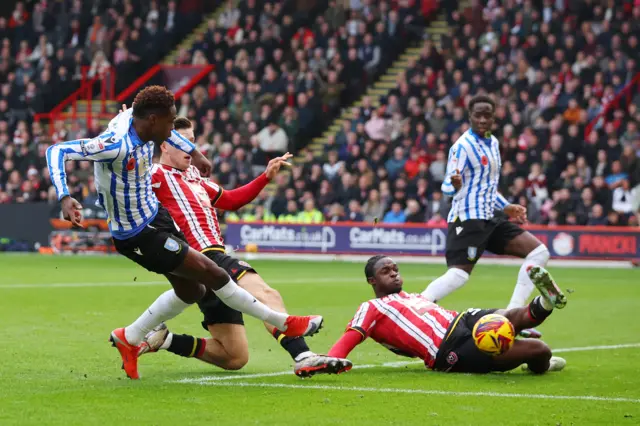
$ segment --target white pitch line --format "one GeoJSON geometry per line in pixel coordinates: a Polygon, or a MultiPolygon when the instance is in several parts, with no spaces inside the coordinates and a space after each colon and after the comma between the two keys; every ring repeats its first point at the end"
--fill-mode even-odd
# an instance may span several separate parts
{"type": "Polygon", "coordinates": [[[603,350],[614,349],[633,348],[640,347],[640,343],[634,343],[632,344],[623,344],[615,345],[595,346],[579,347],[569,348],[564,348],[553,350],[551,351],[555,353],[571,352],[582,351],[603,350]]]}
{"type": "Polygon", "coordinates": [[[452,396],[474,396],[514,398],[539,399],[560,400],[577,400],[607,402],[619,402],[640,403],[640,399],[616,397],[606,397],[586,395],[558,395],[536,394],[507,393],[491,392],[468,392],[414,389],[392,388],[359,387],[316,385],[279,384],[275,383],[223,382],[208,382],[202,384],[208,386],[227,386],[250,387],[273,388],[306,389],[358,392],[389,393],[452,396]]]}
{"type": "MultiPolygon", "coordinates": [[[[130,282],[95,282],[73,283],[58,283],[46,284],[42,283],[24,284],[0,284],[0,289],[20,289],[43,288],[78,288],[121,287],[165,286],[170,286],[169,281],[134,281],[130,282]]],[[[325,277],[302,279],[284,279],[270,280],[273,285],[277,287],[282,284],[298,284],[321,283],[364,282],[361,278],[348,278],[335,276],[337,277],[325,277]]],[[[433,276],[419,276],[411,278],[417,280],[432,280],[438,277],[433,276]]]]}
{"type": "MultiPolygon", "coordinates": [[[[184,383],[207,384],[210,382],[217,382],[233,380],[251,379],[255,378],[272,377],[289,375],[293,374],[291,370],[268,373],[242,374],[232,374],[212,376],[205,376],[197,378],[188,378],[172,381],[175,383],[184,383]]],[[[616,349],[633,348],[640,347],[640,343],[634,343],[630,344],[609,345],[599,346],[591,346],[583,347],[563,348],[551,350],[554,353],[572,352],[585,351],[616,349]]],[[[388,367],[397,368],[414,364],[422,364],[424,361],[407,361],[389,362],[378,364],[373,364],[355,365],[353,369],[366,369],[378,367],[388,367]]]]}

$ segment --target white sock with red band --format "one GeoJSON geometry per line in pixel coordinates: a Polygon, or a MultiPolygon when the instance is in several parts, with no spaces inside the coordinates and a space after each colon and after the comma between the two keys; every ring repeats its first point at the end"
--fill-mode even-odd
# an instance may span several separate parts
{"type": "Polygon", "coordinates": [[[125,337],[128,343],[132,345],[137,345],[141,343],[147,333],[160,324],[179,315],[182,311],[190,305],[184,302],[178,297],[173,289],[162,293],[141,316],[129,326],[125,328],[125,337]]]}
{"type": "Polygon", "coordinates": [[[228,283],[218,290],[213,291],[217,297],[225,304],[234,309],[259,319],[273,325],[282,331],[285,331],[285,323],[289,315],[284,313],[277,312],[265,305],[248,292],[239,286],[231,279],[228,283]]]}

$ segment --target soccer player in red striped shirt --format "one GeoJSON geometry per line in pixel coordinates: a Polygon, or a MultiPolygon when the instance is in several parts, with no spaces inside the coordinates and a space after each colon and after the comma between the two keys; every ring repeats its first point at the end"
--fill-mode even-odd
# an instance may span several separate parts
{"type": "MultiPolygon", "coordinates": [[[[265,172],[247,185],[231,190],[224,190],[215,183],[201,176],[197,168],[191,165],[191,157],[164,142],[160,147],[162,153],[158,164],[154,165],[152,172],[152,187],[160,203],[167,209],[190,246],[207,256],[223,269],[242,287],[267,306],[279,312],[286,312],[283,300],[278,292],[269,286],[248,263],[226,255],[223,241],[215,208],[226,210],[236,210],[252,201],[287,162],[291,155],[287,154],[270,161],[265,172]]],[[[194,357],[228,370],[240,370],[248,361],[248,345],[242,314],[222,303],[213,292],[208,292],[198,303],[204,317],[202,326],[211,333],[211,338],[205,340],[190,336],[170,333],[164,324],[151,331],[146,338],[150,351],[165,349],[180,356],[194,357]]],[[[352,366],[348,360],[329,357],[311,352],[303,337],[294,338],[288,337],[271,325],[264,323],[267,329],[289,353],[295,361],[294,373],[303,377],[321,373],[337,373],[352,366]]],[[[191,122],[185,118],[177,118],[174,123],[176,131],[190,141],[194,142],[194,134],[191,122]]]]}
{"type": "Polygon", "coordinates": [[[549,347],[542,341],[535,339],[520,339],[515,341],[510,350],[498,356],[487,355],[477,348],[472,337],[473,325],[485,315],[495,313],[506,316],[514,327],[516,334],[519,330],[539,325],[551,314],[554,307],[564,308],[566,299],[547,271],[541,267],[533,267],[528,273],[541,294],[532,301],[528,306],[506,310],[486,309],[470,309],[460,313],[442,308],[420,294],[405,293],[402,289],[403,281],[396,263],[387,256],[373,256],[366,264],[365,275],[368,282],[373,288],[376,298],[363,303],[349,324],[345,333],[329,352],[330,356],[345,357],[359,344],[369,337],[398,355],[422,359],[428,368],[448,372],[486,373],[492,371],[509,371],[525,363],[530,371],[537,373],[561,370],[567,364],[564,359],[553,356],[549,347]]]}

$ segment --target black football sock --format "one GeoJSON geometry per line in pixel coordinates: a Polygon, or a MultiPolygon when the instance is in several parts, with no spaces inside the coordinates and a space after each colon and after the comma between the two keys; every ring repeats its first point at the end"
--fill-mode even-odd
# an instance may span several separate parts
{"type": "Polygon", "coordinates": [[[202,338],[198,338],[188,335],[183,335],[173,334],[171,343],[167,350],[177,355],[185,357],[201,357],[206,347],[206,340],[202,338]]]}
{"type": "Polygon", "coordinates": [[[290,355],[296,362],[301,355],[311,351],[310,350],[303,337],[290,337],[286,336],[278,330],[274,328],[273,336],[280,344],[290,355]]]}
{"type": "Polygon", "coordinates": [[[531,317],[539,324],[543,322],[552,312],[552,310],[547,309],[543,304],[542,300],[542,296],[538,296],[533,299],[529,305],[529,312],[531,317]]]}

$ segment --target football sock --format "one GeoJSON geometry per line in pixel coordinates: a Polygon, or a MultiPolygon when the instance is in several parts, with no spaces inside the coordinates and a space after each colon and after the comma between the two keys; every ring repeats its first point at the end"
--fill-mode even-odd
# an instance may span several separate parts
{"type": "Polygon", "coordinates": [[[462,286],[468,281],[469,277],[468,273],[460,269],[454,268],[449,268],[446,273],[430,283],[426,289],[422,293],[423,296],[435,303],[462,286]]]}
{"type": "Polygon", "coordinates": [[[303,337],[289,337],[284,335],[283,333],[276,329],[274,329],[273,334],[274,337],[286,351],[290,354],[294,361],[298,361],[307,357],[313,354],[310,350],[303,337]]]}
{"type": "Polygon", "coordinates": [[[125,328],[125,337],[128,343],[132,345],[137,345],[141,343],[148,332],[161,323],[173,318],[179,314],[190,305],[184,302],[178,297],[173,289],[167,291],[160,295],[140,317],[130,325],[125,328]]]}
{"type": "Polygon", "coordinates": [[[273,325],[281,330],[285,330],[285,323],[289,315],[284,313],[277,312],[267,306],[258,300],[248,292],[239,286],[231,279],[226,285],[219,289],[214,291],[217,297],[225,304],[234,309],[259,319],[273,325]]]}
{"type": "Polygon", "coordinates": [[[553,306],[550,306],[549,302],[541,296],[537,296],[529,305],[529,314],[538,324],[544,321],[551,313],[553,309],[553,306]]]}
{"type": "Polygon", "coordinates": [[[518,308],[525,305],[535,287],[528,274],[528,268],[531,266],[546,266],[550,256],[550,254],[546,246],[543,244],[530,252],[525,259],[519,271],[516,285],[510,302],[507,309],[518,308]]]}
{"type": "Polygon", "coordinates": [[[166,349],[170,352],[183,357],[194,357],[198,358],[201,357],[205,350],[206,346],[206,339],[202,338],[198,338],[188,335],[180,334],[182,335],[174,334],[170,334],[165,342],[169,341],[169,336],[171,336],[170,343],[166,349]]]}
{"type": "Polygon", "coordinates": [[[166,337],[165,340],[159,349],[163,349],[166,350],[171,346],[173,337],[173,333],[169,332],[166,337]]]}

